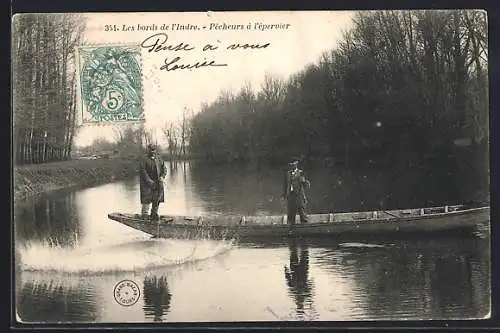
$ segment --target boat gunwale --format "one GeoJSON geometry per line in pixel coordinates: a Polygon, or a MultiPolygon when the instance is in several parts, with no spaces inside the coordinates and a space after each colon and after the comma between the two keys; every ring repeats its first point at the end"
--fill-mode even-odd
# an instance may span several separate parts
{"type": "MultiPolygon", "coordinates": [[[[334,221],[314,222],[305,224],[299,223],[295,224],[295,228],[303,229],[304,228],[345,225],[368,224],[375,224],[415,222],[425,220],[479,213],[490,210],[490,206],[483,206],[445,212],[428,213],[421,215],[415,215],[394,217],[349,219],[334,221]]],[[[184,220],[199,221],[202,222],[197,224],[177,223],[172,223],[172,221],[159,221],[153,224],[162,227],[177,227],[193,229],[207,228],[238,229],[261,229],[280,228],[287,229],[291,226],[287,223],[276,223],[266,224],[251,222],[252,219],[260,216],[233,215],[229,215],[229,218],[240,219],[241,222],[245,218],[250,220],[248,224],[215,224],[210,224],[204,223],[202,216],[184,216],[184,220]]],[[[126,220],[134,223],[143,224],[148,220],[135,217],[139,214],[127,213],[110,213],[107,218],[120,222],[126,220]]],[[[340,212],[332,214],[348,214],[352,215],[373,213],[375,211],[368,211],[366,212],[340,212]]],[[[182,218],[184,215],[160,215],[164,218],[182,218]]],[[[390,212],[400,211],[418,210],[423,208],[411,209],[391,210],[390,212]]],[[[274,215],[269,217],[280,218],[287,215],[274,215]]],[[[327,216],[333,213],[324,213],[320,214],[311,214],[314,215],[323,215],[327,216]]],[[[441,207],[425,208],[424,209],[446,208],[442,205],[441,207]]],[[[450,207],[463,207],[463,205],[447,206],[450,207]]],[[[217,216],[211,216],[208,218],[217,218],[217,216]]],[[[385,212],[380,210],[376,210],[376,212],[385,212]]]]}

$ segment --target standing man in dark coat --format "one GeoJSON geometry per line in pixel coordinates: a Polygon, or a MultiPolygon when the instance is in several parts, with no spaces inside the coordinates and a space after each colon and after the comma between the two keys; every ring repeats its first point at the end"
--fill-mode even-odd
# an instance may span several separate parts
{"type": "Polygon", "coordinates": [[[149,208],[151,205],[151,214],[150,216],[152,220],[159,220],[158,212],[159,204],[164,201],[164,190],[163,181],[166,174],[166,170],[164,162],[157,152],[156,147],[150,144],[147,148],[147,156],[140,162],[140,198],[142,206],[142,210],[141,212],[143,216],[148,214],[149,208]]]}
{"type": "Polygon", "coordinates": [[[310,183],[305,176],[304,172],[298,168],[298,160],[294,158],[290,164],[284,180],[283,197],[287,203],[287,213],[288,223],[293,227],[295,224],[296,214],[299,212],[301,223],[308,223],[308,218],[306,214],[306,208],[307,200],[305,192],[305,188],[310,187],[310,183]]]}

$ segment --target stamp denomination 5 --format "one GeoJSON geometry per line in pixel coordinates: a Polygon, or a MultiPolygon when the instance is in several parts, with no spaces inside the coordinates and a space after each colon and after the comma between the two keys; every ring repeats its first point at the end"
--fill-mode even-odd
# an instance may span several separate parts
{"type": "Polygon", "coordinates": [[[144,120],[142,100],[142,79],[139,47],[119,46],[102,46],[98,47],[80,47],[81,85],[83,108],[83,122],[95,122],[140,121],[144,120]]]}

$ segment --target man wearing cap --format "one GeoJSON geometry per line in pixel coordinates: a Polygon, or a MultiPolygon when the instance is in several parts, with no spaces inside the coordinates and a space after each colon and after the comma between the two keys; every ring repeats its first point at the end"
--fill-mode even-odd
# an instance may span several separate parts
{"type": "Polygon", "coordinates": [[[151,211],[150,218],[153,220],[159,220],[158,211],[159,204],[164,201],[164,190],[163,181],[166,174],[166,169],[162,159],[157,152],[156,147],[151,144],[147,146],[147,154],[140,164],[140,199],[142,206],[141,212],[143,216],[147,216],[150,205],[151,207],[151,211]]]}
{"type": "Polygon", "coordinates": [[[301,223],[307,223],[308,219],[305,211],[307,202],[307,200],[304,189],[310,187],[310,183],[306,178],[304,172],[298,168],[298,159],[294,159],[289,163],[289,167],[284,181],[283,196],[287,203],[287,213],[288,223],[293,227],[295,223],[297,211],[300,217],[301,223]]]}

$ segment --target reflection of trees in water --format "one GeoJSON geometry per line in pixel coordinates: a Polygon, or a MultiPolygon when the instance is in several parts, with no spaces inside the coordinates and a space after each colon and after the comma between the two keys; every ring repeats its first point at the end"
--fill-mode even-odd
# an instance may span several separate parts
{"type": "Polygon", "coordinates": [[[284,272],[286,281],[290,294],[293,298],[296,305],[296,314],[298,318],[303,318],[305,314],[307,314],[308,310],[312,310],[313,301],[312,297],[313,293],[313,284],[309,277],[309,252],[308,245],[302,240],[291,238],[289,241],[289,267],[285,266],[284,272]]]}
{"type": "MultiPolygon", "coordinates": [[[[456,174],[448,174],[448,169],[443,170],[422,168],[408,169],[345,169],[341,166],[309,165],[306,170],[312,186],[308,191],[309,212],[324,212],[421,207],[435,205],[460,203],[468,199],[467,194],[457,190],[458,180],[456,174]]],[[[260,212],[279,214],[284,212],[280,198],[284,171],[283,167],[263,167],[259,169],[245,168],[246,164],[223,164],[219,165],[197,162],[192,167],[193,184],[200,197],[207,203],[210,210],[249,214],[260,212]]]]}
{"type": "Polygon", "coordinates": [[[485,316],[489,312],[488,305],[489,307],[490,281],[489,272],[490,268],[488,251],[482,253],[477,246],[465,248],[453,249],[444,253],[428,253],[429,260],[433,268],[431,275],[430,282],[432,290],[440,296],[436,298],[436,307],[440,309],[441,316],[448,317],[485,316]]]}
{"type": "Polygon", "coordinates": [[[17,298],[16,302],[17,312],[23,321],[32,322],[89,322],[98,320],[98,315],[94,291],[91,287],[86,285],[68,286],[51,280],[50,282],[40,282],[30,281],[24,284],[21,289],[17,292],[17,298]]]}
{"type": "Polygon", "coordinates": [[[72,247],[76,245],[76,241],[80,238],[82,231],[78,216],[75,195],[74,191],[57,197],[49,197],[41,198],[35,201],[30,201],[20,204],[15,207],[15,217],[16,241],[28,241],[33,240],[47,242],[50,244],[68,247],[72,247]]]}
{"type": "Polygon", "coordinates": [[[196,162],[192,164],[191,170],[193,184],[198,196],[207,203],[207,209],[216,212],[228,212],[238,214],[283,213],[283,207],[280,199],[283,174],[278,170],[263,170],[245,169],[244,165],[231,164],[215,165],[207,163],[196,162]]]}
{"type": "Polygon", "coordinates": [[[346,169],[342,166],[328,167],[317,165],[307,172],[311,181],[310,198],[310,211],[330,212],[335,211],[352,211],[382,209],[396,209],[461,203],[462,198],[460,192],[456,190],[454,175],[448,175],[443,171],[435,169],[429,171],[422,168],[416,169],[382,169],[378,168],[362,169],[346,169]]]}
{"type": "Polygon", "coordinates": [[[432,241],[412,241],[398,242],[395,247],[379,248],[348,248],[338,249],[322,258],[321,265],[337,272],[349,272],[345,278],[354,279],[359,288],[353,297],[364,300],[362,307],[370,318],[389,318],[408,317],[434,319],[444,319],[452,317],[472,317],[483,316],[488,312],[489,274],[488,254],[479,249],[475,241],[467,240],[440,239],[432,241]]]}
{"type": "Polygon", "coordinates": [[[175,161],[171,161],[169,162],[165,162],[168,167],[168,173],[167,171],[170,181],[170,182],[174,182],[177,176],[178,176],[179,168],[179,162],[175,161]]]}
{"type": "Polygon", "coordinates": [[[193,204],[197,203],[201,201],[197,196],[197,194],[193,188],[191,179],[192,177],[192,162],[188,160],[186,161],[179,162],[181,163],[180,171],[179,171],[182,175],[182,179],[184,187],[184,197],[187,202],[193,204]]]}
{"type": "Polygon", "coordinates": [[[137,176],[132,179],[127,179],[120,182],[120,183],[123,187],[123,192],[122,192],[127,198],[130,202],[136,201],[136,203],[139,199],[138,192],[139,179],[138,174],[137,172],[137,176]]]}
{"type": "Polygon", "coordinates": [[[144,281],[144,287],[143,291],[144,299],[144,304],[143,309],[145,313],[146,317],[153,317],[154,321],[163,321],[163,316],[169,311],[170,307],[171,298],[171,294],[168,287],[167,278],[163,276],[159,277],[155,276],[147,276],[144,281]]]}
{"type": "Polygon", "coordinates": [[[190,173],[190,168],[191,166],[190,161],[177,161],[173,160],[175,161],[165,161],[165,163],[167,170],[167,178],[170,183],[174,183],[179,180],[178,179],[182,177],[182,183],[186,185],[187,179],[187,174],[190,173]]]}

